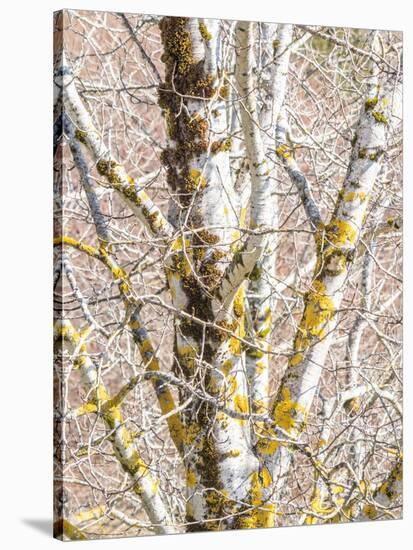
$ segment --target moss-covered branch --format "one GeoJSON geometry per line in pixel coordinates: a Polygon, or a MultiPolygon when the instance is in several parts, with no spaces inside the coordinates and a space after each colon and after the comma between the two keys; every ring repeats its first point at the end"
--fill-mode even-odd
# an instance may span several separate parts
{"type": "MultiPolygon", "coordinates": [[[[371,77],[365,102],[362,107],[348,172],[342,188],[338,195],[335,208],[328,224],[318,224],[316,237],[317,249],[317,262],[313,280],[305,296],[303,315],[294,339],[294,354],[290,359],[288,368],[281,382],[279,391],[272,408],[273,417],[286,425],[291,436],[298,438],[305,428],[314,397],[317,391],[323,368],[337,321],[337,311],[340,306],[349,271],[354,260],[356,247],[362,230],[368,200],[373,190],[387,143],[387,124],[377,120],[373,111],[380,111],[386,119],[389,109],[385,89],[380,88],[376,77],[371,77]],[[376,99],[373,109],[370,106],[369,99],[376,99]]],[[[284,446],[268,445],[264,437],[261,444],[264,455],[269,456],[277,475],[277,489],[281,490],[287,482],[291,457],[289,452],[284,446]]]]}
{"type": "Polygon", "coordinates": [[[65,519],[61,518],[55,521],[53,525],[53,536],[60,540],[64,540],[64,537],[66,537],[70,540],[74,541],[87,540],[88,538],[84,532],[72,523],[65,519]]]}
{"type": "MultiPolygon", "coordinates": [[[[92,258],[101,261],[111,272],[113,277],[117,282],[127,310],[127,318],[128,326],[131,331],[134,341],[138,347],[147,371],[156,371],[160,370],[159,360],[150,338],[139,315],[140,303],[134,295],[129,276],[118,264],[113,255],[104,248],[96,248],[67,236],[62,236],[54,239],[54,245],[67,245],[87,254],[92,258]]],[[[152,380],[162,414],[167,416],[167,421],[171,437],[179,452],[183,452],[184,431],[179,413],[173,413],[176,409],[175,401],[171,392],[166,385],[154,377],[152,380]]]]}
{"type": "Polygon", "coordinates": [[[117,191],[132,210],[151,233],[156,236],[168,238],[173,234],[173,229],[161,211],[151,200],[145,191],[128,175],[123,167],[114,157],[106,146],[100,133],[96,128],[88,111],[84,105],[76,88],[74,75],[71,66],[63,56],[62,64],[57,67],[54,77],[55,83],[61,90],[67,114],[75,126],[75,136],[91,153],[95,161],[97,170],[100,175],[105,177],[110,186],[117,191]]]}
{"type": "Polygon", "coordinates": [[[133,438],[126,426],[120,407],[116,406],[104,408],[104,404],[111,400],[96,368],[87,351],[86,345],[81,336],[74,328],[69,319],[56,322],[54,329],[54,338],[57,345],[67,344],[72,354],[76,353],[74,361],[81,371],[83,380],[95,403],[110,434],[110,440],[116,455],[123,468],[132,478],[134,491],[142,498],[143,505],[151,521],[155,524],[159,533],[169,533],[174,531],[169,525],[170,519],[159,492],[159,482],[152,477],[149,467],[143,460],[134,443],[133,438]]]}

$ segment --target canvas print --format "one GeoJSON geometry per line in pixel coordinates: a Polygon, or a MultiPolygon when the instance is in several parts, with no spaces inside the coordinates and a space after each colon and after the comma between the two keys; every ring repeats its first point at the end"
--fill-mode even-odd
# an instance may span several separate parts
{"type": "Polygon", "coordinates": [[[54,534],[62,540],[75,540],[399,519],[402,515],[402,33],[394,31],[70,10],[54,15],[54,401],[54,534]]]}

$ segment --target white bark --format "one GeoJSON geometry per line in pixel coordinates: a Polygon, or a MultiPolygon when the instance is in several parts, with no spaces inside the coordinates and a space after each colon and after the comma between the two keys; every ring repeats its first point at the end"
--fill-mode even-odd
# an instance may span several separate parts
{"type": "MultiPolygon", "coordinates": [[[[298,437],[304,428],[308,414],[317,391],[327,353],[330,347],[337,320],[336,312],[340,306],[352,257],[362,229],[366,202],[372,190],[380,169],[382,157],[386,149],[386,140],[389,111],[388,91],[379,86],[377,79],[373,77],[370,83],[366,101],[361,113],[349,169],[332,218],[319,235],[319,261],[316,268],[314,281],[307,297],[303,316],[294,347],[295,353],[283,378],[273,409],[274,418],[289,426],[289,433],[294,437],[298,437]]],[[[287,482],[291,456],[287,448],[278,445],[271,460],[278,494],[281,494],[287,482]]]]}
{"type": "Polygon", "coordinates": [[[100,134],[94,125],[91,117],[78,94],[75,83],[75,77],[63,53],[62,62],[55,71],[54,85],[61,89],[65,112],[72,120],[77,132],[78,139],[87,146],[92,154],[99,172],[108,178],[109,182],[149,231],[153,234],[169,238],[173,233],[173,229],[164,217],[160,210],[150,199],[144,190],[128,176],[125,170],[113,156],[105,144],[100,134]]]}
{"type": "MultiPolygon", "coordinates": [[[[135,485],[134,489],[141,498],[145,510],[156,531],[160,534],[170,534],[175,532],[174,528],[170,526],[171,521],[159,491],[159,485],[152,477],[148,466],[144,463],[134,445],[131,437],[126,427],[120,410],[116,408],[103,413],[103,419],[109,431],[113,432],[110,438],[115,453],[125,471],[129,473],[135,485]]],[[[69,320],[63,320],[55,324],[55,340],[61,340],[66,343],[70,352],[79,363],[83,381],[88,392],[95,392],[97,397],[97,407],[99,411],[109,398],[100,376],[97,368],[87,353],[85,345],[69,320]]]]}

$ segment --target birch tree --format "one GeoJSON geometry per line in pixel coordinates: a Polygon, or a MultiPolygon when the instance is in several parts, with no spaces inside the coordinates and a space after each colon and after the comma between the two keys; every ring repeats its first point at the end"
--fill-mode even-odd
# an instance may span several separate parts
{"type": "Polygon", "coordinates": [[[55,16],[54,112],[55,304],[55,535],[74,539],[356,521],[400,517],[402,492],[401,401],[401,123],[402,45],[400,33],[264,23],[70,11],[55,16]]]}

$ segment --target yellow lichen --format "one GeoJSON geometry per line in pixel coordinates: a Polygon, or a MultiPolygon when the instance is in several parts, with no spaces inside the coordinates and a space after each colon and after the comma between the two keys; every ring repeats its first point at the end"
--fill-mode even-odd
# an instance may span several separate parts
{"type": "Polygon", "coordinates": [[[229,91],[230,89],[228,85],[226,84],[224,84],[219,90],[219,94],[220,98],[225,99],[227,99],[229,96],[229,91]]]}
{"type": "MultiPolygon", "coordinates": [[[[320,516],[327,515],[331,514],[334,510],[334,508],[326,503],[325,498],[321,494],[319,487],[316,487],[313,493],[310,506],[312,512],[320,516]]],[[[316,524],[320,519],[315,516],[309,514],[306,518],[305,523],[308,525],[312,525],[316,524]]]]}
{"type": "Polygon", "coordinates": [[[377,510],[377,508],[372,504],[367,504],[363,507],[363,511],[364,515],[373,520],[376,519],[377,515],[378,515],[377,510]]]}
{"type": "MultiPolygon", "coordinates": [[[[208,514],[210,518],[218,518],[226,515],[231,512],[232,508],[232,503],[228,496],[228,491],[224,489],[219,490],[214,488],[210,488],[205,498],[208,510],[208,514]]],[[[220,521],[218,520],[216,521],[209,522],[204,526],[209,530],[220,530],[220,521]]]]}
{"type": "Polygon", "coordinates": [[[231,359],[227,359],[223,362],[222,367],[222,371],[226,377],[227,376],[228,376],[232,368],[233,364],[233,363],[231,359]]]}
{"type": "Polygon", "coordinates": [[[230,376],[226,379],[227,397],[229,398],[233,396],[237,390],[238,386],[237,380],[236,376],[230,376]]]}
{"type": "Polygon", "coordinates": [[[141,326],[138,320],[134,319],[129,322],[129,328],[132,330],[138,330],[141,326]]]}
{"type": "MultiPolygon", "coordinates": [[[[308,335],[315,336],[321,339],[325,336],[325,331],[326,325],[334,315],[334,303],[331,297],[326,294],[325,284],[319,280],[315,280],[312,286],[312,290],[307,294],[306,305],[302,321],[300,327],[302,336],[301,343],[304,343],[308,335]]],[[[296,344],[295,348],[299,351],[296,344]]]]}
{"type": "Polygon", "coordinates": [[[281,145],[276,149],[276,154],[286,160],[290,159],[292,157],[292,153],[290,147],[289,147],[285,144],[281,145]]]}
{"type": "Polygon", "coordinates": [[[331,489],[331,492],[336,495],[344,492],[344,487],[340,485],[336,484],[334,484],[331,489]]]}
{"type": "Polygon", "coordinates": [[[292,356],[290,360],[289,365],[293,367],[294,366],[298,365],[303,360],[304,356],[305,355],[301,352],[297,352],[292,356]]]}
{"type": "Polygon", "coordinates": [[[83,414],[95,413],[98,409],[95,403],[91,402],[89,402],[77,408],[77,415],[80,416],[83,414]]]}
{"type": "Polygon", "coordinates": [[[260,350],[261,349],[248,348],[246,351],[248,356],[253,358],[257,358],[259,359],[263,357],[264,357],[264,351],[260,350]]]}
{"type": "Polygon", "coordinates": [[[372,98],[367,99],[365,103],[365,107],[366,111],[369,110],[373,109],[377,104],[378,102],[378,98],[377,96],[372,98]]]}
{"type": "Polygon", "coordinates": [[[386,117],[383,112],[379,111],[372,111],[372,115],[377,122],[380,123],[387,125],[388,123],[388,121],[386,117]]]}
{"type": "Polygon", "coordinates": [[[266,488],[270,486],[272,482],[272,477],[267,467],[264,466],[261,472],[262,482],[264,488],[266,488]]]}
{"type": "Polygon", "coordinates": [[[199,30],[202,37],[206,42],[210,41],[212,39],[212,35],[208,30],[207,26],[202,22],[200,22],[199,25],[199,30]]]}
{"type": "Polygon", "coordinates": [[[186,475],[186,481],[187,487],[191,489],[195,487],[197,481],[195,472],[192,470],[188,469],[186,475]]]}
{"type": "Polygon", "coordinates": [[[189,170],[189,174],[186,181],[186,191],[191,192],[198,191],[206,187],[207,183],[205,178],[202,174],[200,170],[193,168],[189,170]]]}
{"type": "Polygon", "coordinates": [[[254,528],[269,527],[273,526],[275,509],[274,505],[269,503],[265,503],[263,492],[263,488],[267,486],[271,481],[269,474],[262,472],[252,472],[250,479],[250,500],[252,508],[246,513],[240,516],[237,522],[237,526],[244,529],[254,528]]]}
{"type": "Polygon", "coordinates": [[[356,195],[357,194],[353,191],[351,192],[349,192],[344,195],[344,201],[349,202],[349,201],[353,201],[356,195]]]}
{"type": "Polygon", "coordinates": [[[359,488],[362,495],[366,495],[367,491],[367,484],[364,480],[360,480],[359,484],[359,488]]]}
{"type": "Polygon", "coordinates": [[[255,364],[255,369],[256,375],[260,375],[265,371],[266,367],[266,363],[263,361],[257,361],[255,364]]]}
{"type": "Polygon", "coordinates": [[[240,456],[241,452],[239,449],[233,449],[227,452],[222,455],[222,460],[228,458],[235,458],[239,456],[240,456]]]}
{"type": "Polygon", "coordinates": [[[171,249],[175,251],[180,251],[187,248],[189,245],[189,240],[187,239],[183,240],[181,235],[175,239],[174,240],[171,246],[171,249]]]}
{"type": "Polygon", "coordinates": [[[259,439],[257,443],[257,447],[259,451],[261,454],[270,456],[274,454],[279,445],[280,444],[276,441],[271,440],[264,437],[259,439]]]}
{"type": "Polygon", "coordinates": [[[234,315],[239,318],[243,316],[244,310],[244,294],[243,289],[241,286],[240,288],[237,292],[234,298],[233,305],[233,307],[234,315]]]}
{"type": "Polygon", "coordinates": [[[213,154],[217,154],[220,152],[227,152],[231,150],[232,144],[232,138],[228,137],[230,138],[223,139],[216,141],[212,142],[211,147],[211,153],[213,154]]]}
{"type": "Polygon", "coordinates": [[[75,517],[76,521],[80,523],[88,521],[95,519],[99,519],[100,517],[104,515],[106,507],[105,505],[101,505],[94,508],[87,510],[81,511],[75,514],[74,519],[75,517]]]}
{"type": "Polygon", "coordinates": [[[186,426],[184,434],[184,443],[188,445],[192,445],[197,437],[201,429],[198,423],[194,422],[193,422],[186,426]]]}
{"type": "Polygon", "coordinates": [[[241,343],[238,338],[232,337],[230,339],[229,345],[229,349],[231,353],[235,356],[239,356],[241,353],[241,343]]]}
{"type": "Polygon", "coordinates": [[[193,346],[187,345],[180,345],[182,346],[178,346],[177,350],[180,357],[192,357],[196,356],[196,350],[193,346]]]}
{"type": "Polygon", "coordinates": [[[357,238],[358,233],[356,229],[352,223],[337,218],[333,218],[330,223],[326,228],[326,239],[332,244],[336,246],[354,244],[357,238]]]}
{"type": "Polygon", "coordinates": [[[248,403],[248,399],[245,395],[241,395],[239,394],[234,397],[234,407],[236,412],[243,413],[248,413],[249,407],[248,403]]]}
{"type": "Polygon", "coordinates": [[[278,426],[288,432],[289,432],[298,427],[298,424],[305,422],[306,412],[304,408],[298,403],[292,400],[289,388],[283,388],[281,392],[281,400],[277,402],[274,411],[274,420],[278,426]]]}
{"type": "Polygon", "coordinates": [[[79,540],[87,540],[88,538],[81,530],[65,519],[61,518],[54,523],[54,533],[56,538],[60,538],[63,535],[74,541],[79,540]]]}

